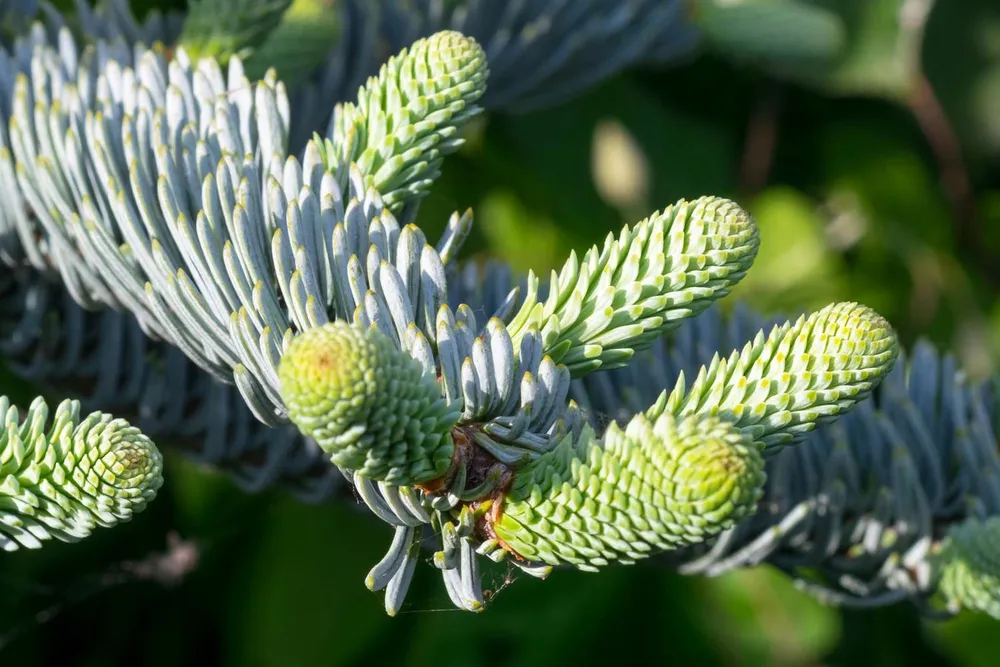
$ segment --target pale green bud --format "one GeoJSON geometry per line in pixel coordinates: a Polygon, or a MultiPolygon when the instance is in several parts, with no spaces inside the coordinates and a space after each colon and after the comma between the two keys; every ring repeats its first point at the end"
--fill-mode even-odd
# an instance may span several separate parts
{"type": "Polygon", "coordinates": [[[525,559],[550,565],[571,564],[588,571],[612,562],[630,562],[660,552],[702,542],[755,511],[765,480],[763,459],[754,444],[731,424],[713,417],[694,416],[678,419],[666,413],[653,420],[640,413],[623,430],[613,424],[599,441],[588,426],[577,439],[569,435],[551,452],[517,472],[514,483],[502,502],[499,518],[491,526],[496,536],[507,549],[525,559]]]}
{"type": "Polygon", "coordinates": [[[306,435],[314,439],[336,465],[353,470],[364,477],[400,486],[415,485],[439,478],[449,470],[455,448],[451,433],[461,414],[443,398],[436,378],[425,370],[421,363],[397,347],[392,339],[374,328],[365,329],[339,321],[304,331],[293,339],[281,360],[278,370],[282,396],[291,420],[306,435]]]}
{"type": "Polygon", "coordinates": [[[741,350],[725,358],[716,357],[708,367],[703,367],[689,389],[682,374],[669,398],[665,394],[650,411],[664,410],[677,415],[696,413],[715,414],[733,423],[759,444],[774,449],[795,442],[817,426],[848,410],[869,395],[893,367],[899,351],[896,335],[889,323],[875,311],[855,303],[836,303],[792,322],[776,327],[766,336],[761,332],[741,350]]]}
{"type": "Polygon", "coordinates": [[[745,276],[756,256],[759,245],[758,229],[752,217],[734,202],[715,197],[703,197],[692,202],[682,200],[614,236],[609,235],[602,249],[595,245],[580,261],[573,252],[561,270],[551,276],[548,296],[543,302],[538,299],[539,279],[530,273],[525,301],[509,326],[515,345],[528,330],[539,329],[547,352],[555,361],[566,366],[577,377],[599,369],[606,370],[626,365],[636,350],[642,350],[686,319],[700,314],[716,300],[724,296],[745,276]]]}
{"type": "Polygon", "coordinates": [[[985,520],[971,519],[950,528],[940,552],[930,559],[939,578],[938,591],[954,611],[965,609],[985,613],[1000,620],[1000,516],[994,516],[985,520]]]}
{"type": "Polygon", "coordinates": [[[318,142],[326,167],[346,179],[350,165],[355,162],[368,185],[376,188],[389,208],[397,213],[405,204],[422,198],[439,174],[442,161],[462,144],[460,129],[482,109],[474,104],[485,93],[488,70],[486,54],[475,40],[453,31],[444,31],[418,41],[389,60],[359,93],[358,102],[338,105],[334,112],[333,137],[322,144],[318,142]]]}
{"type": "Polygon", "coordinates": [[[6,397],[0,397],[0,419],[4,419],[0,433],[0,549],[11,551],[21,548],[38,548],[49,538],[69,542],[85,538],[98,526],[109,527],[129,520],[152,500],[162,484],[162,458],[154,444],[136,428],[107,414],[93,413],[81,420],[78,401],[64,401],[57,408],[50,425],[48,405],[41,398],[34,400],[22,421],[6,397]]]}

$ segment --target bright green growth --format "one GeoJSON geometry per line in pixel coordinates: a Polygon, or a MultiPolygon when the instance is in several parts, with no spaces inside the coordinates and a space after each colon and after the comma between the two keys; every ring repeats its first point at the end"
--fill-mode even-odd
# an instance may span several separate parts
{"type": "Polygon", "coordinates": [[[1000,516],[994,516],[984,520],[971,519],[952,527],[942,545],[941,551],[931,559],[932,565],[937,571],[935,575],[939,577],[938,591],[947,602],[950,609],[955,612],[964,609],[985,613],[1000,620],[1000,516]]]}
{"type": "Polygon", "coordinates": [[[494,528],[497,537],[521,557],[551,565],[570,563],[587,570],[613,561],[628,562],[651,553],[702,542],[753,512],[764,485],[763,457],[794,441],[821,422],[847,410],[867,395],[893,367],[898,351],[895,335],[888,323],[873,310],[851,303],[840,303],[774,329],[766,339],[762,332],[742,350],[703,369],[688,391],[682,374],[672,394],[665,392],[647,412],[632,419],[624,430],[613,424],[600,442],[587,427],[577,439],[568,436],[552,451],[518,472],[494,528]]]}
{"type": "Polygon", "coordinates": [[[678,415],[697,413],[716,414],[737,426],[749,437],[763,446],[776,449],[796,441],[818,424],[846,411],[869,394],[891,370],[898,354],[897,338],[889,323],[875,311],[855,303],[837,303],[773,329],[767,338],[762,331],[740,351],[721,359],[717,356],[709,366],[703,368],[688,390],[683,374],[669,397],[664,394],[650,412],[665,411],[678,415]]]}
{"type": "Polygon", "coordinates": [[[212,58],[225,65],[232,57],[247,59],[278,25],[292,0],[189,0],[188,12],[177,44],[193,59],[212,58]]]}
{"type": "Polygon", "coordinates": [[[754,512],[765,482],[764,461],[754,444],[731,424],[713,417],[696,415],[678,419],[665,412],[654,418],[639,413],[623,430],[613,424],[599,441],[588,426],[577,439],[567,436],[554,450],[518,472],[517,477],[504,502],[501,517],[493,526],[496,536],[520,557],[551,565],[569,564],[590,571],[612,562],[630,562],[660,552],[699,543],[754,512]]]}
{"type": "Polygon", "coordinates": [[[441,160],[461,145],[460,128],[482,110],[474,103],[485,93],[488,68],[485,53],[475,40],[453,31],[444,31],[416,42],[383,65],[377,77],[372,77],[360,92],[358,102],[338,105],[334,112],[333,138],[320,143],[324,162],[345,184],[351,163],[356,163],[367,182],[378,190],[387,206],[397,214],[405,205],[424,196],[440,173],[441,160]]]}
{"type": "Polygon", "coordinates": [[[767,338],[762,331],[739,352],[734,352],[726,359],[715,358],[708,367],[703,367],[689,390],[682,373],[669,397],[662,395],[654,410],[664,410],[679,415],[698,413],[716,414],[733,423],[756,442],[768,448],[791,444],[818,424],[846,411],[865,398],[892,369],[899,351],[896,335],[887,321],[873,310],[855,303],[834,303],[798,320],[774,328],[767,338]]]}
{"type": "Polygon", "coordinates": [[[617,240],[610,234],[601,250],[595,245],[580,262],[574,252],[558,274],[553,271],[547,300],[538,301],[539,279],[529,273],[526,299],[509,326],[515,344],[529,329],[539,328],[548,354],[578,377],[600,368],[609,369],[626,365],[636,351],[647,347],[656,339],[677,327],[684,319],[698,315],[719,298],[727,295],[749,270],[760,246],[757,226],[749,214],[733,202],[715,197],[704,197],[691,202],[683,200],[621,232],[617,240]]]}
{"type": "Polygon", "coordinates": [[[20,547],[34,549],[50,538],[70,542],[86,538],[96,526],[109,527],[129,520],[152,500],[162,483],[162,458],[155,445],[140,431],[123,420],[95,412],[81,420],[78,401],[64,401],[57,407],[52,423],[48,426],[49,408],[41,397],[31,404],[22,422],[19,413],[6,397],[0,397],[0,416],[3,420],[3,429],[0,433],[0,550],[13,551],[20,547]]]}
{"type": "Polygon", "coordinates": [[[719,51],[737,58],[779,65],[790,62],[794,67],[824,65],[833,62],[843,51],[848,36],[842,20],[834,11],[808,1],[790,0],[694,0],[694,19],[710,44],[719,51]]]}
{"type": "Polygon", "coordinates": [[[437,381],[418,361],[397,347],[392,339],[374,328],[365,329],[342,322],[335,322],[300,333],[289,345],[279,365],[282,399],[288,408],[291,421],[306,435],[313,438],[338,466],[350,469],[367,478],[401,486],[420,484],[440,477],[448,471],[455,449],[451,431],[462,415],[443,398],[437,381]]]}

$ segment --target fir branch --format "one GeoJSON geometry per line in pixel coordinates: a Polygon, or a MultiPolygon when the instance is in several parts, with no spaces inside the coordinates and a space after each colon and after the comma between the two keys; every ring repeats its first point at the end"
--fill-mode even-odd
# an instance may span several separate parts
{"type": "MultiPolygon", "coordinates": [[[[485,311],[497,314],[482,326],[446,273],[472,218],[456,216],[435,249],[417,228],[404,224],[437,168],[436,148],[453,148],[454,126],[482,86],[463,88],[448,77],[426,83],[457,94],[444,105],[442,137],[412,142],[413,119],[403,114],[400,141],[381,145],[418,149],[393,163],[368,139],[393,124],[392,86],[373,81],[370,105],[345,106],[328,145],[310,144],[299,160],[287,157],[291,109],[283,87],[272,74],[251,90],[238,59],[231,60],[227,76],[209,60],[194,67],[182,49],[171,63],[162,54],[120,42],[79,53],[64,31],[57,50],[39,33],[4,65],[2,81],[16,82],[9,136],[0,132],[0,166],[17,173],[17,196],[0,209],[0,244],[6,263],[27,263],[60,276],[81,305],[134,311],[145,331],[179,347],[201,367],[233,383],[259,420],[280,425],[286,416],[278,379],[280,359],[297,341],[335,319],[353,322],[354,332],[375,327],[394,350],[439,377],[437,401],[459,414],[439,441],[454,443],[429,465],[438,473],[450,453],[448,473],[418,489],[343,469],[373,513],[396,527],[392,546],[365,582],[374,590],[386,589],[386,610],[398,611],[416,567],[421,536],[429,526],[439,547],[433,559],[456,606],[476,611],[484,606],[477,557],[506,558],[523,533],[502,528],[494,540],[480,531],[489,526],[537,511],[537,498],[508,488],[554,493],[557,452],[582,456],[567,469],[580,472],[584,463],[656,459],[646,442],[678,445],[677,429],[701,419],[718,419],[718,438],[707,440],[769,455],[766,512],[725,528],[749,509],[754,477],[737,474],[696,489],[721,508],[717,514],[692,515],[687,533],[670,524],[626,547],[610,542],[606,552],[587,552],[540,520],[534,536],[520,545],[544,561],[515,563],[529,573],[544,576],[549,562],[593,566],[676,545],[671,558],[695,558],[685,568],[718,571],[767,556],[805,583],[804,569],[782,549],[800,549],[841,598],[875,603],[928,589],[888,564],[900,555],[889,548],[838,561],[833,539],[859,531],[843,512],[851,482],[849,462],[881,478],[876,511],[898,510],[920,528],[897,543],[911,549],[901,560],[911,562],[927,550],[919,488],[940,489],[905,467],[873,466],[860,450],[827,462],[812,444],[840,423],[803,435],[861,400],[893,365],[895,343],[890,329],[869,311],[843,304],[763,335],[727,360],[714,359],[688,392],[683,381],[631,427],[611,427],[599,441],[567,398],[572,386],[565,341],[575,350],[576,295],[543,318],[512,324],[519,292],[488,287],[503,298],[485,311]],[[790,464],[823,471],[822,484],[789,479],[790,464]],[[827,533],[785,543],[804,517],[827,533]],[[390,206],[370,183],[389,188],[390,206]],[[725,503],[726,489],[737,489],[732,509],[725,503]],[[812,328],[826,326],[834,336],[812,335],[812,328]],[[796,358],[797,344],[809,349],[807,359],[796,358]],[[785,511],[776,531],[773,507],[785,511]],[[776,446],[804,439],[784,453],[776,446]],[[860,583],[845,570],[870,577],[860,583]]],[[[669,299],[656,292],[640,331],[626,328],[586,341],[605,368],[625,362],[635,349],[656,343],[671,321],[669,299]]],[[[679,303],[678,315],[694,315],[741,277],[755,252],[755,232],[748,232],[732,257],[720,252],[723,278],[691,309],[679,303]]],[[[459,49],[457,59],[445,54],[443,71],[486,76],[482,53],[459,49]]],[[[613,296],[632,307],[668,282],[650,271],[648,285],[613,296]]],[[[655,392],[638,401],[642,409],[673,382],[650,365],[655,392]]],[[[523,92],[560,68],[543,67],[513,84],[523,92]]],[[[504,62],[492,40],[483,47],[496,80],[504,62]]],[[[651,380],[620,387],[611,400],[632,400],[651,380]]],[[[608,271],[609,284],[644,264],[625,252],[620,275],[608,271]]],[[[666,468],[644,465],[641,470],[658,485],[666,468]]],[[[365,449],[384,463],[392,457],[377,446],[365,449]]],[[[639,244],[640,260],[658,261],[645,245],[639,244]]],[[[381,394],[377,386],[358,395],[364,402],[381,394]]],[[[603,480],[610,491],[622,478],[609,473],[603,480]]],[[[873,447],[881,447],[878,433],[865,433],[873,447]]],[[[612,523],[594,529],[608,539],[612,523]]],[[[756,470],[752,453],[743,472],[756,470]]],[[[403,438],[404,449],[420,438],[403,438]]]]}
{"type": "MultiPolygon", "coordinates": [[[[993,385],[969,382],[952,355],[939,355],[927,342],[920,342],[908,353],[902,352],[884,381],[847,413],[800,436],[802,441],[768,458],[766,488],[757,513],[704,543],[672,551],[661,560],[684,573],[714,576],[768,562],[791,576],[797,586],[829,604],[870,607],[910,600],[931,615],[938,613],[926,603],[936,593],[944,561],[936,557],[951,526],[1000,515],[1000,457],[996,450],[995,423],[1000,423],[1000,403],[993,385]]],[[[745,349],[760,349],[753,339],[778,324],[739,304],[731,313],[714,306],[698,317],[686,321],[672,334],[656,341],[624,368],[589,375],[573,383],[571,395],[582,406],[598,433],[611,421],[626,424],[682,376],[697,377],[703,367],[716,365],[745,349]]],[[[469,265],[449,275],[449,286],[475,309],[490,312],[508,308],[511,288],[522,289],[507,266],[495,264],[469,265]]],[[[953,596],[951,612],[958,610],[961,585],[976,579],[958,575],[941,597],[953,596]]]]}
{"type": "Polygon", "coordinates": [[[79,398],[82,410],[109,412],[126,419],[164,447],[175,448],[194,461],[225,472],[246,492],[255,493],[277,486],[285,487],[300,501],[314,503],[328,500],[344,488],[342,477],[331,465],[321,449],[291,425],[270,429],[254,417],[235,388],[214,380],[195,366],[176,348],[148,339],[130,314],[107,310],[94,313],[81,309],[64,290],[36,274],[19,267],[0,274],[0,355],[9,369],[48,395],[79,398]]]}
{"type": "MultiPolygon", "coordinates": [[[[21,82],[11,128],[20,181],[54,246],[61,249],[60,272],[76,293],[97,304],[108,303],[134,311],[145,328],[181,348],[195,363],[227,380],[229,372],[254,414],[265,423],[280,424],[286,415],[277,380],[278,361],[295,335],[326,324],[331,315],[363,327],[374,325],[406,353],[436,368],[443,396],[461,410],[462,454],[444,477],[424,490],[397,486],[344,469],[367,504],[380,517],[398,527],[393,547],[369,578],[370,588],[385,588],[387,610],[393,613],[405,596],[414,565],[414,549],[423,525],[435,526],[443,545],[435,556],[452,599],[467,610],[481,608],[482,594],[476,568],[479,554],[502,559],[506,553],[478,537],[478,500],[503,489],[504,468],[515,470],[545,456],[579,420],[566,401],[571,372],[548,355],[544,342],[530,324],[518,328],[516,342],[501,317],[480,328],[469,307],[445,308],[447,288],[443,258],[454,255],[472,220],[457,216],[435,251],[415,226],[400,227],[358,168],[345,183],[324,169],[318,149],[307,149],[302,163],[280,158],[287,116],[280,85],[271,78],[245,94],[238,60],[231,61],[228,82],[210,61],[202,61],[195,78],[182,50],[167,72],[160,56],[149,51],[140,57],[139,80],[168,94],[161,81],[173,80],[176,103],[161,120],[133,104],[127,85],[107,88],[116,95],[100,101],[103,116],[88,116],[81,124],[91,152],[64,161],[28,159],[58,154],[59,146],[34,127],[27,95],[48,95],[46,88],[21,82]],[[61,193],[51,170],[65,161],[69,166],[61,193]],[[211,116],[195,115],[186,102],[211,104],[211,116]],[[180,175],[201,173],[200,192],[180,175]],[[87,264],[100,257],[104,274],[87,264]],[[120,232],[126,252],[113,242],[120,232]]],[[[128,83],[131,75],[111,65],[102,76],[128,83]]],[[[525,563],[524,570],[543,575],[546,568],[525,563]]],[[[57,69],[36,68],[56,79],[57,69]]],[[[55,110],[80,108],[69,103],[55,110]]],[[[81,127],[78,119],[62,125],[81,127]]]]}
{"type": "MultiPolygon", "coordinates": [[[[883,382],[850,412],[804,436],[803,441],[768,459],[768,480],[758,513],[702,545],[671,554],[667,562],[684,573],[712,576],[769,562],[793,578],[797,586],[827,603],[848,606],[881,606],[909,599],[931,615],[935,613],[925,602],[935,593],[941,561],[933,557],[951,526],[1000,514],[1000,463],[994,426],[1000,407],[991,385],[970,383],[951,355],[939,355],[927,342],[920,342],[908,353],[902,353],[883,382]]],[[[589,376],[574,384],[572,395],[586,407],[593,419],[626,420],[680,375],[696,375],[700,366],[749,341],[769,322],[744,307],[727,316],[717,307],[688,322],[623,369],[589,376]]],[[[952,595],[964,579],[956,578],[952,595]]]]}

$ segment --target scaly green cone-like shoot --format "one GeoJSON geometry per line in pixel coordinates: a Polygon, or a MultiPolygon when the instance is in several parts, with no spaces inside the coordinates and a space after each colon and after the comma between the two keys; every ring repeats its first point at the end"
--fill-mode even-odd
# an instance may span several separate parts
{"type": "Polygon", "coordinates": [[[663,395],[652,411],[663,410],[679,415],[698,413],[716,414],[733,423],[766,449],[768,455],[797,440],[820,424],[844,412],[866,397],[892,369],[899,351],[896,335],[889,323],[875,311],[855,303],[834,303],[798,320],[775,327],[767,337],[761,332],[741,350],[725,358],[715,357],[709,367],[703,367],[689,389],[682,374],[670,396],[663,395]]]}
{"type": "Polygon", "coordinates": [[[462,144],[459,129],[482,110],[474,103],[485,93],[488,69],[485,53],[475,40],[453,31],[445,31],[420,40],[390,59],[359,93],[358,103],[339,104],[334,111],[333,138],[321,143],[324,164],[345,183],[351,163],[356,163],[368,185],[376,187],[389,209],[398,214],[403,206],[424,196],[438,175],[444,157],[454,152],[462,144]]]}
{"type": "Polygon", "coordinates": [[[516,472],[515,481],[502,503],[492,530],[505,547],[523,558],[551,565],[570,563],[585,569],[703,541],[751,513],[764,486],[763,457],[860,401],[892,369],[898,350],[895,334],[885,320],[866,307],[841,302],[774,329],[766,340],[762,333],[741,352],[704,368],[688,391],[682,374],[672,394],[664,393],[650,409],[632,419],[623,431],[613,423],[601,441],[587,427],[576,441],[569,436],[552,452],[516,472]]]}
{"type": "Polygon", "coordinates": [[[50,425],[48,405],[40,398],[33,401],[22,421],[17,410],[6,397],[0,397],[0,418],[3,422],[0,432],[0,550],[12,551],[22,547],[32,549],[41,547],[44,541],[54,539],[70,542],[85,538],[98,526],[109,527],[129,520],[152,500],[162,484],[162,460],[158,449],[143,433],[123,420],[96,411],[81,420],[79,401],[63,401],[57,408],[50,425]]]}
{"type": "Polygon", "coordinates": [[[765,480],[763,459],[752,442],[733,426],[714,417],[691,416],[677,420],[669,413],[652,420],[642,413],[633,418],[624,430],[613,424],[600,442],[588,426],[577,439],[568,435],[553,451],[521,470],[503,502],[502,512],[492,528],[498,540],[520,557],[550,565],[571,564],[587,571],[612,562],[629,562],[663,551],[697,543],[727,528],[754,510],[765,480]]]}
{"type": "Polygon", "coordinates": [[[993,516],[985,520],[971,519],[952,527],[942,545],[941,551],[930,560],[939,578],[938,591],[953,612],[963,609],[985,613],[1000,620],[1000,516],[993,516]]]}
{"type": "Polygon", "coordinates": [[[353,470],[367,478],[395,485],[415,485],[435,479],[446,473],[453,457],[455,446],[450,432],[462,414],[443,398],[437,381],[417,360],[398,348],[390,338],[374,328],[365,329],[339,321],[305,331],[293,339],[282,358],[279,368],[282,395],[291,419],[304,434],[315,439],[336,465],[353,470]]]}
{"type": "Polygon", "coordinates": [[[648,347],[654,340],[677,327],[685,319],[698,315],[716,300],[728,294],[750,269],[759,248],[758,228],[751,216],[734,202],[716,197],[703,197],[691,202],[682,200],[630,228],[626,226],[617,238],[610,235],[601,250],[595,245],[580,261],[573,252],[559,273],[553,272],[546,300],[539,301],[539,279],[529,273],[526,299],[509,326],[515,344],[533,326],[541,330],[547,353],[577,376],[626,365],[636,351],[648,347]]]}

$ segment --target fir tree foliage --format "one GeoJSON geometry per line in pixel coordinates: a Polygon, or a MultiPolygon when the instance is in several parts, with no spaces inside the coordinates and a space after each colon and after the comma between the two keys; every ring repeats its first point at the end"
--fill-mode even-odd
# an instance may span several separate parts
{"type": "MultiPolygon", "coordinates": [[[[307,84],[290,91],[277,69],[249,75],[243,60],[275,34],[287,4],[202,0],[187,15],[135,20],[120,0],[93,11],[82,2],[73,27],[53,14],[20,36],[0,57],[0,175],[6,196],[0,202],[0,331],[3,351],[23,373],[49,383],[92,387],[88,400],[139,414],[167,438],[225,467],[252,489],[284,482],[312,501],[333,496],[339,476],[394,533],[390,548],[364,580],[371,590],[384,590],[387,613],[398,613],[426,546],[456,607],[482,611],[481,558],[507,562],[539,578],[562,565],[592,570],[654,557],[685,572],[711,575],[769,561],[826,601],[866,605],[933,598],[994,614],[997,457],[989,417],[997,408],[994,394],[966,384],[953,363],[920,345],[907,358],[884,318],[857,303],[838,303],[789,321],[768,322],[743,310],[723,319],[717,305],[751,269],[761,240],[754,219],[735,202],[710,196],[676,202],[567,262],[545,282],[533,274],[515,281],[506,267],[460,267],[456,261],[473,222],[471,212],[453,215],[435,242],[413,223],[418,206],[481,108],[523,109],[561,99],[642,58],[667,61],[694,45],[675,2],[495,3],[339,2],[341,49],[307,84]],[[45,361],[54,349],[79,356],[84,335],[96,336],[95,354],[73,371],[45,361]],[[636,31],[626,45],[613,37],[628,25],[636,31]],[[377,58],[375,44],[396,50],[377,58]],[[228,21],[211,20],[229,6],[228,21]]],[[[0,546],[37,546],[46,538],[81,539],[95,527],[125,520],[149,502],[160,483],[160,456],[141,431],[100,411],[81,420],[79,403],[61,405],[48,431],[44,403],[33,404],[25,419],[1,401],[6,420],[0,456],[0,546]]],[[[26,3],[0,12],[13,26],[36,10],[26,3]]]]}

